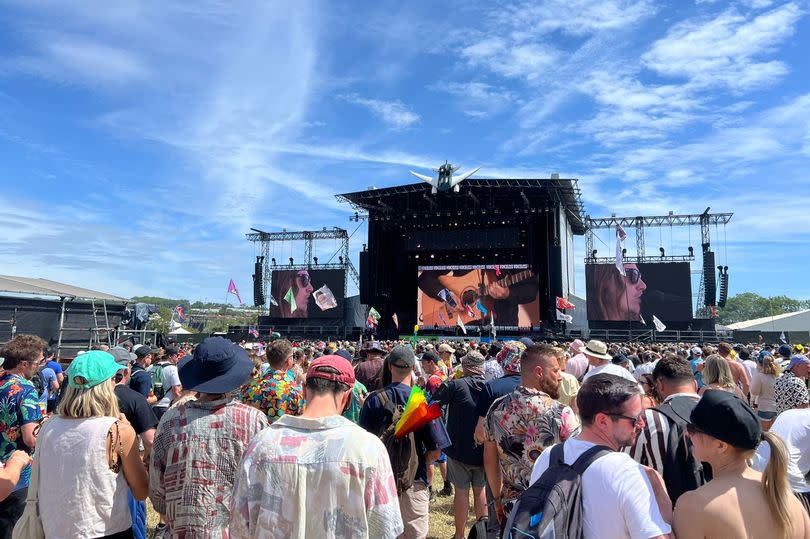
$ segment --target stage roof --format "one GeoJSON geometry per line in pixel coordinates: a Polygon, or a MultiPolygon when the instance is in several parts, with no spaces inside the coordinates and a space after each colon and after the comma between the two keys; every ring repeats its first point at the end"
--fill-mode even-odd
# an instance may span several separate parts
{"type": "Polygon", "coordinates": [[[117,296],[45,279],[0,275],[0,294],[5,293],[66,297],[78,299],[120,302],[125,302],[129,300],[117,296]]]}
{"type": "Polygon", "coordinates": [[[430,215],[437,199],[441,198],[443,206],[451,205],[453,210],[470,212],[496,210],[506,212],[532,209],[541,211],[555,207],[558,203],[565,209],[569,224],[575,234],[585,234],[586,228],[583,220],[584,210],[577,179],[469,179],[461,183],[459,194],[451,191],[431,194],[431,186],[426,183],[409,184],[336,195],[339,201],[348,203],[358,212],[367,212],[373,217],[373,213],[406,214],[421,218],[421,214],[430,215]]]}
{"type": "Polygon", "coordinates": [[[810,331],[810,309],[798,311],[772,316],[759,318],[730,324],[726,327],[733,330],[766,331],[810,331]]]}

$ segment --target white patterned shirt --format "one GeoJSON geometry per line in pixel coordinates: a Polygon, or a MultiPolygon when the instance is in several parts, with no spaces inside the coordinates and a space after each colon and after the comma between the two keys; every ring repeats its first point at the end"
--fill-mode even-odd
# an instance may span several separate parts
{"type": "Polygon", "coordinates": [[[379,439],[344,417],[336,416],[314,419],[285,415],[252,440],[236,473],[230,527],[230,537],[248,538],[333,539],[377,538],[385,539],[398,537],[404,531],[395,483],[387,451],[379,439]]]}

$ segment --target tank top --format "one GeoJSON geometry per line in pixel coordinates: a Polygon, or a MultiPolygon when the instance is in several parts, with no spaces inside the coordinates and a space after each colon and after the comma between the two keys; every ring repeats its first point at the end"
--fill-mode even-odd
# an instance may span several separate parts
{"type": "Polygon", "coordinates": [[[38,437],[37,446],[40,470],[38,495],[41,518],[46,538],[98,538],[127,530],[132,526],[128,500],[128,488],[123,471],[116,474],[110,470],[107,454],[107,434],[117,419],[110,417],[98,417],[79,419],[68,419],[55,416],[44,423],[38,437]]]}

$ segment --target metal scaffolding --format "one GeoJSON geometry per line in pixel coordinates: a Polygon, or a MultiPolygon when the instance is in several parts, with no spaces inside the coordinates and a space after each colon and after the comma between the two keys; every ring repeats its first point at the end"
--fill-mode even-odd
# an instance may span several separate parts
{"type": "Polygon", "coordinates": [[[323,228],[319,231],[297,231],[267,232],[252,228],[252,232],[246,234],[246,239],[252,242],[259,243],[261,252],[263,269],[262,274],[263,278],[262,283],[265,305],[261,306],[263,312],[267,307],[267,302],[269,298],[268,290],[271,282],[272,268],[295,269],[313,269],[313,243],[318,240],[340,240],[341,244],[339,251],[339,263],[331,263],[331,259],[324,264],[315,264],[314,267],[318,269],[341,269],[345,271],[344,278],[344,293],[347,289],[348,280],[350,276],[359,289],[359,274],[349,258],[349,235],[347,231],[338,227],[323,228]],[[303,241],[305,249],[305,262],[301,264],[287,264],[275,266],[271,266],[270,246],[272,242],[287,242],[290,241],[303,241]]]}

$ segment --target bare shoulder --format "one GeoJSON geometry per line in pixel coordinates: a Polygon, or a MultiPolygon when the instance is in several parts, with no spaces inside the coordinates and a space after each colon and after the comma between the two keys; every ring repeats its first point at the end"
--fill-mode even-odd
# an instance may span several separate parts
{"type": "Polygon", "coordinates": [[[704,513],[706,501],[702,493],[698,490],[687,492],[681,495],[678,499],[674,509],[673,520],[673,530],[677,539],[702,539],[705,537],[704,522],[705,515],[704,513]]]}

